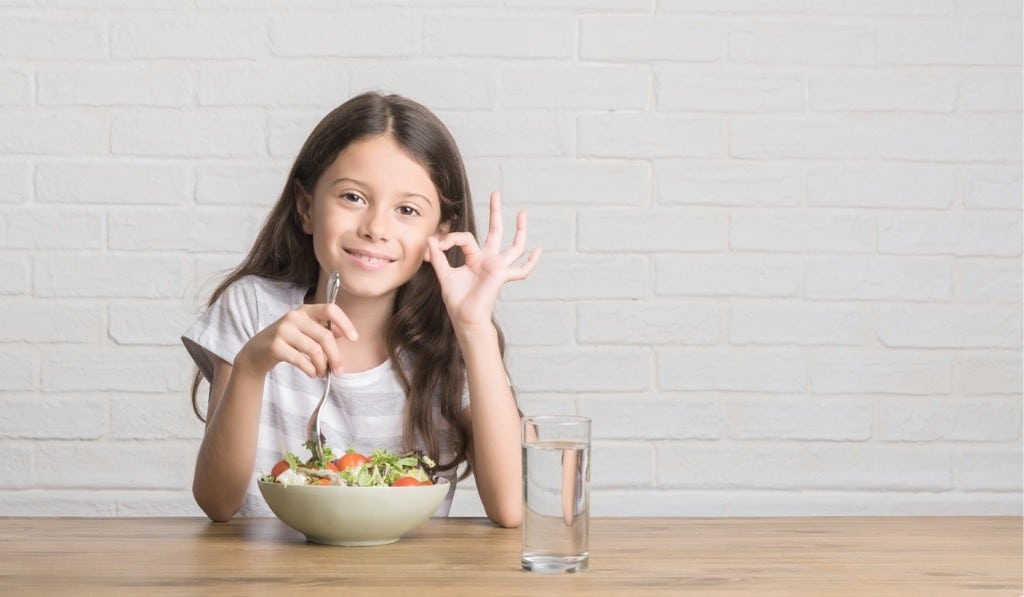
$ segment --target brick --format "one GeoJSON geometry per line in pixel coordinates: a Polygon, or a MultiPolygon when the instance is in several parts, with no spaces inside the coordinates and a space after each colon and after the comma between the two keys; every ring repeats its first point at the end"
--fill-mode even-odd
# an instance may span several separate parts
{"type": "Polygon", "coordinates": [[[354,94],[365,90],[378,89],[412,98],[433,110],[453,110],[490,109],[496,104],[498,95],[498,78],[496,69],[477,63],[457,64],[439,63],[432,61],[384,61],[362,60],[350,67],[349,81],[354,94]]]}
{"type": "Polygon", "coordinates": [[[657,201],[660,205],[695,204],[752,206],[788,206],[802,203],[804,195],[805,177],[801,169],[781,164],[760,164],[748,162],[662,160],[655,162],[656,186],[658,190],[657,201]]]}
{"type": "Polygon", "coordinates": [[[1022,458],[1019,441],[1006,447],[984,446],[957,446],[953,448],[952,468],[957,488],[971,491],[986,490],[1019,492],[1022,484],[1022,458]]]}
{"type": "Polygon", "coordinates": [[[188,68],[164,66],[119,66],[97,65],[93,66],[58,67],[40,70],[37,75],[37,100],[40,105],[63,106],[114,106],[131,105],[154,106],[183,106],[192,102],[195,86],[192,73],[188,68]]]}
{"type": "Polygon", "coordinates": [[[965,167],[963,189],[963,202],[965,207],[971,209],[1002,209],[1021,210],[1021,198],[1024,194],[1024,186],[1022,186],[1021,169],[1017,167],[978,166],[965,167]]]}
{"type": "Polygon", "coordinates": [[[811,205],[843,207],[877,207],[891,209],[945,209],[951,206],[956,198],[958,186],[958,173],[956,168],[949,166],[898,164],[867,164],[863,165],[845,164],[838,165],[824,164],[812,166],[807,173],[808,200],[811,205]]]}
{"type": "Polygon", "coordinates": [[[107,297],[180,298],[184,277],[184,263],[180,257],[156,257],[144,255],[95,254],[39,254],[33,258],[33,287],[36,297],[107,297]]]}
{"type": "Polygon", "coordinates": [[[527,392],[635,392],[650,390],[651,367],[649,351],[641,348],[602,347],[543,348],[539,347],[527,351],[519,350],[509,356],[509,369],[518,389],[527,392]]]}
{"type": "Polygon", "coordinates": [[[726,251],[728,244],[728,215],[725,211],[696,208],[654,208],[650,209],[608,209],[581,211],[578,216],[578,248],[582,251],[607,252],[612,251],[649,252],[682,251],[726,251]]]}
{"type": "Polygon", "coordinates": [[[627,113],[585,114],[577,116],[577,152],[582,156],[614,157],[618,158],[699,157],[724,157],[726,150],[725,125],[719,117],[651,113],[627,113]]]}
{"type": "Polygon", "coordinates": [[[198,446],[195,442],[164,441],[146,442],[76,441],[72,442],[50,442],[37,444],[36,449],[45,453],[45,458],[37,457],[34,462],[37,479],[36,488],[84,488],[179,489],[190,485],[198,446]],[[132,454],[132,472],[128,475],[115,456],[128,452],[132,454]],[[82,466],[81,462],[105,463],[106,466],[82,466]]]}
{"type": "Polygon", "coordinates": [[[33,298],[0,299],[0,342],[16,342],[35,343],[56,342],[79,343],[100,343],[105,337],[106,320],[105,310],[101,304],[90,301],[49,300],[33,298]]]}
{"type": "Polygon", "coordinates": [[[1000,442],[1019,441],[1021,434],[1021,400],[1011,397],[979,397],[966,399],[902,398],[880,400],[878,404],[878,436],[880,440],[927,442],[943,441],[1000,442]]]}
{"type": "Polygon", "coordinates": [[[139,491],[135,490],[118,492],[115,499],[116,516],[121,518],[132,517],[201,517],[205,515],[197,505],[190,489],[174,491],[139,491]]]}
{"type": "Polygon", "coordinates": [[[660,486],[670,488],[717,488],[792,489],[809,490],[820,489],[843,490],[859,489],[900,490],[944,490],[952,487],[949,449],[931,446],[881,446],[862,443],[750,446],[742,444],[726,443],[698,445],[680,442],[659,445],[656,456],[656,480],[660,486]]]}
{"type": "Polygon", "coordinates": [[[728,435],[731,439],[746,440],[814,440],[837,441],[863,441],[871,438],[875,408],[870,401],[861,399],[824,398],[813,396],[780,397],[776,396],[732,400],[727,405],[728,435]]]}
{"type": "Polygon", "coordinates": [[[648,108],[651,84],[649,69],[632,66],[594,66],[572,65],[570,66],[521,66],[505,67],[501,69],[501,103],[503,108],[516,109],[643,109],[648,108]]]}
{"type": "Polygon", "coordinates": [[[665,255],[655,255],[655,283],[654,290],[657,295],[681,296],[793,296],[798,292],[801,282],[801,264],[798,258],[787,256],[717,255],[665,255]]]}
{"type": "Polygon", "coordinates": [[[1006,15],[1021,18],[1022,8],[1020,1],[1015,0],[960,0],[959,11],[966,14],[997,15],[1006,15]]]}
{"type": "Polygon", "coordinates": [[[1019,397],[1022,391],[1022,371],[1021,350],[1009,351],[983,350],[961,352],[956,356],[954,373],[956,382],[956,390],[960,393],[968,395],[1015,394],[1019,397]]]}
{"type": "Polygon", "coordinates": [[[18,392],[37,389],[39,385],[39,360],[35,350],[21,346],[16,345],[9,348],[0,345],[0,391],[13,391],[18,392]]]}
{"type": "Polygon", "coordinates": [[[732,22],[728,36],[728,57],[731,62],[746,63],[834,65],[862,65],[874,63],[876,51],[874,26],[866,24],[844,22],[840,20],[765,21],[759,20],[732,22]]]}
{"type": "Polygon", "coordinates": [[[945,18],[913,20],[907,19],[885,21],[878,24],[878,41],[879,59],[884,64],[941,65],[1021,65],[1020,47],[1021,37],[1019,24],[1009,19],[977,17],[967,17],[957,15],[945,18]]]}
{"type": "MultiPolygon", "coordinates": [[[[267,143],[269,155],[273,158],[284,159],[291,161],[297,156],[303,144],[314,128],[326,114],[308,111],[291,113],[276,111],[268,117],[267,143]]],[[[281,172],[282,176],[287,176],[288,168],[281,172]]]]}
{"type": "Polygon", "coordinates": [[[647,300],[643,301],[615,301],[581,302],[577,305],[578,318],[576,335],[580,344],[634,344],[638,345],[685,344],[715,344],[722,335],[722,307],[713,303],[690,301],[647,300]]]}
{"type": "Polygon", "coordinates": [[[531,301],[529,302],[506,302],[499,305],[496,316],[506,335],[506,339],[509,344],[517,346],[553,346],[570,344],[574,338],[575,328],[575,317],[572,306],[562,301],[531,301]]]}
{"type": "Polygon", "coordinates": [[[76,208],[30,207],[23,206],[14,211],[0,210],[0,248],[9,249],[29,249],[48,250],[71,249],[100,249],[103,244],[104,229],[103,214],[97,210],[76,208]]]}
{"type": "Polygon", "coordinates": [[[952,388],[952,357],[948,354],[924,351],[853,349],[821,350],[811,355],[810,382],[812,391],[817,394],[927,394],[948,393],[952,388]]]}
{"type": "Polygon", "coordinates": [[[840,116],[804,116],[740,117],[732,119],[729,126],[729,155],[733,157],[755,159],[804,158],[815,159],[841,159],[874,158],[878,156],[878,127],[873,118],[863,115],[844,115],[840,116]]]}
{"type": "Polygon", "coordinates": [[[422,49],[425,56],[454,56],[520,58],[566,58],[572,56],[574,27],[571,20],[553,17],[500,17],[427,16],[422,23],[422,49]]]}
{"type": "Polygon", "coordinates": [[[28,259],[9,255],[0,256],[0,295],[7,295],[26,294],[30,292],[31,288],[31,267],[28,259]]]}
{"type": "Polygon", "coordinates": [[[863,256],[809,257],[804,264],[804,293],[807,298],[815,299],[938,301],[948,300],[952,293],[951,267],[948,261],[924,258],[883,257],[863,256]]]}
{"type": "Polygon", "coordinates": [[[26,162],[0,162],[0,204],[27,203],[33,196],[32,173],[32,165],[26,162]]]}
{"type": "Polygon", "coordinates": [[[199,68],[198,87],[198,101],[199,105],[222,106],[313,106],[319,108],[338,103],[339,98],[349,97],[348,74],[345,65],[320,62],[290,61],[281,65],[268,65],[258,64],[244,65],[232,64],[228,65],[214,64],[204,65],[199,68]]]}
{"type": "Polygon", "coordinates": [[[718,439],[723,433],[725,422],[725,411],[721,401],[713,398],[695,397],[685,395],[660,393],[656,395],[633,394],[609,396],[603,395],[581,395],[578,399],[578,414],[592,418],[592,437],[596,439],[718,439]]]}
{"type": "Polygon", "coordinates": [[[126,301],[111,301],[109,308],[109,336],[116,344],[123,345],[139,344],[179,346],[181,335],[197,316],[180,301],[156,301],[152,300],[138,301],[124,300],[126,301]]]}
{"type": "Polygon", "coordinates": [[[850,73],[809,76],[809,102],[811,111],[866,111],[951,112],[957,103],[957,80],[951,76],[931,74],[921,74],[894,71],[886,72],[850,73]]]}
{"type": "Polygon", "coordinates": [[[962,348],[1012,348],[1021,345],[1021,313],[1018,307],[919,305],[903,307],[880,307],[878,311],[878,332],[880,341],[887,346],[896,347],[962,348]]]}
{"type": "Polygon", "coordinates": [[[111,54],[118,58],[152,59],[161,58],[208,59],[259,58],[267,55],[267,22],[261,18],[248,18],[239,15],[225,16],[215,16],[201,13],[197,16],[168,16],[125,18],[115,20],[111,25],[111,54]]]}
{"type": "Polygon", "coordinates": [[[805,210],[737,211],[730,216],[729,246],[735,250],[798,252],[821,253],[825,252],[854,253],[873,252],[875,245],[875,216],[854,211],[830,211],[818,210],[805,210]]]}
{"type": "Polygon", "coordinates": [[[632,15],[586,15],[579,18],[579,58],[583,60],[648,62],[653,61],[680,61],[713,62],[721,59],[728,24],[723,20],[699,17],[632,15]]]}
{"type": "Polygon", "coordinates": [[[270,27],[271,50],[273,55],[287,57],[304,57],[335,56],[349,57],[410,56],[418,52],[421,34],[416,18],[396,13],[377,13],[349,11],[343,16],[305,15],[274,19],[270,27]],[[344,39],[338,37],[338,32],[345,32],[344,39]],[[380,31],[387,31],[388,35],[380,35],[380,31]]]}
{"type": "Polygon", "coordinates": [[[958,109],[969,112],[1019,112],[1024,96],[1022,92],[1022,76],[1019,68],[1014,70],[993,72],[985,71],[976,72],[968,71],[961,75],[958,109]]]}
{"type": "MultiPolygon", "coordinates": [[[[109,438],[117,440],[136,440],[201,439],[204,432],[204,425],[193,412],[188,391],[163,394],[116,394],[110,398],[109,438]]],[[[205,409],[206,395],[201,387],[199,398],[201,404],[205,409]]]]}
{"type": "Polygon", "coordinates": [[[80,347],[58,347],[43,350],[42,376],[42,389],[46,392],[131,392],[158,393],[184,390],[186,378],[184,365],[189,357],[179,347],[155,348],[134,346],[120,347],[98,346],[88,351],[82,351],[80,347]]]}
{"type": "Polygon", "coordinates": [[[265,155],[263,119],[254,114],[220,111],[185,113],[160,110],[147,110],[141,112],[124,114],[115,117],[111,132],[112,153],[126,155],[199,158],[206,157],[252,157],[265,155]]]}
{"type": "Polygon", "coordinates": [[[877,15],[940,15],[955,12],[954,0],[903,0],[896,2],[889,0],[864,0],[854,3],[845,2],[841,0],[808,0],[807,12],[825,14],[858,15],[872,16],[877,15]]]}
{"type": "Polygon", "coordinates": [[[70,517],[113,517],[116,511],[113,494],[86,490],[65,490],[52,488],[43,490],[27,489],[8,492],[0,490],[0,501],[4,502],[4,516],[52,516],[56,515],[70,517]]]}
{"type": "Polygon", "coordinates": [[[563,392],[555,393],[525,393],[519,392],[517,387],[516,399],[520,408],[525,415],[554,414],[576,414],[575,400],[571,395],[563,392]]]}
{"type": "Polygon", "coordinates": [[[659,390],[780,392],[801,392],[805,390],[807,372],[806,359],[802,351],[789,348],[728,348],[716,347],[680,348],[670,347],[655,347],[658,385],[659,390]]]}
{"type": "Polygon", "coordinates": [[[569,122],[562,119],[558,113],[543,111],[513,111],[509,112],[442,112],[438,114],[442,121],[447,125],[457,142],[463,156],[469,158],[505,156],[511,157],[562,156],[569,154],[570,141],[569,122]]]}
{"type": "Polygon", "coordinates": [[[804,4],[803,0],[660,0],[657,7],[664,12],[706,13],[804,13],[804,4]]]}
{"type": "Polygon", "coordinates": [[[1020,136],[1014,133],[1021,128],[1020,114],[1012,115],[965,115],[943,116],[911,115],[900,117],[883,117],[881,124],[881,158],[892,159],[964,162],[1020,162],[1022,153],[1020,136]]]}
{"type": "MultiPolygon", "coordinates": [[[[27,442],[19,442],[1,441],[0,446],[4,451],[5,457],[0,465],[0,488],[9,489],[26,489],[35,485],[36,479],[32,465],[33,459],[33,446],[27,442]]],[[[4,512],[6,516],[11,516],[8,512],[8,502],[4,499],[4,512]]]]}
{"type": "Polygon", "coordinates": [[[548,205],[598,206],[640,206],[649,202],[651,173],[649,165],[641,161],[573,159],[508,159],[501,162],[503,195],[520,203],[528,204],[535,203],[543,204],[546,210],[548,205]]]}
{"type": "Polygon", "coordinates": [[[956,212],[922,214],[914,213],[884,214],[880,217],[878,231],[878,249],[880,253],[932,255],[983,256],[1019,256],[1021,252],[1022,223],[1020,214],[956,212]]]}
{"type": "Polygon", "coordinates": [[[11,107],[28,107],[32,102],[33,92],[30,78],[27,73],[11,70],[0,71],[0,106],[11,107]]]}
{"type": "Polygon", "coordinates": [[[36,167],[35,184],[37,200],[42,203],[118,204],[173,205],[185,203],[191,199],[194,184],[188,167],[176,164],[138,161],[124,162],[105,160],[101,162],[42,162],[36,167]],[[117,180],[117,185],[109,184],[111,180],[117,180]]]}
{"type": "Polygon", "coordinates": [[[10,155],[23,154],[47,155],[104,154],[109,150],[110,122],[107,116],[93,114],[83,117],[81,113],[7,110],[0,114],[0,128],[5,134],[0,137],[0,152],[10,155]]]}
{"type": "Polygon", "coordinates": [[[806,108],[806,84],[804,74],[783,72],[777,73],[746,69],[724,69],[718,65],[697,68],[673,64],[659,65],[655,66],[656,94],[656,104],[660,110],[681,110],[689,112],[730,112],[734,113],[767,112],[804,112],[806,108]]]}
{"type": "Polygon", "coordinates": [[[175,210],[163,209],[158,212],[148,209],[111,211],[108,220],[109,247],[113,249],[129,251],[144,250],[148,251],[171,250],[190,252],[223,251],[244,251],[248,249],[259,230],[265,216],[264,209],[222,208],[200,208],[175,210]]]}
{"type": "MultiPolygon", "coordinates": [[[[84,18],[38,17],[34,16],[24,17],[8,14],[4,16],[5,33],[0,40],[0,55],[7,61],[20,59],[35,60],[103,60],[107,58],[107,44],[106,25],[103,21],[84,18]],[[53,42],[60,39],[60,43],[53,42]]],[[[0,131],[7,128],[0,126],[0,131]]]]}
{"type": "Polygon", "coordinates": [[[971,492],[905,493],[899,494],[887,492],[884,496],[882,510],[886,515],[905,516],[969,516],[981,513],[994,516],[1020,516],[1022,511],[1020,494],[1015,492],[992,492],[970,491],[971,492]]]}
{"type": "Polygon", "coordinates": [[[528,283],[507,285],[502,292],[504,300],[589,300],[646,298],[649,286],[649,267],[647,259],[636,255],[566,254],[549,253],[543,255],[535,270],[531,274],[528,283]]]}
{"type": "Polygon", "coordinates": [[[22,396],[0,397],[0,412],[4,412],[0,420],[0,438],[29,439],[54,439],[63,440],[86,439],[97,439],[103,437],[108,431],[109,408],[107,399],[101,396],[79,395],[48,395],[44,396],[22,396]]]}
{"type": "Polygon", "coordinates": [[[1022,284],[1022,265],[1020,259],[1000,260],[972,259],[957,259],[953,264],[954,286],[954,300],[971,302],[1019,302],[1024,291],[1022,284]]]}
{"type": "Polygon", "coordinates": [[[291,165],[283,162],[259,162],[257,163],[230,163],[200,164],[196,166],[195,203],[202,205],[224,205],[268,208],[276,202],[282,191],[291,165]]]}
{"type": "Polygon", "coordinates": [[[591,447],[591,463],[599,462],[601,466],[591,466],[591,489],[641,487],[650,487],[653,483],[653,450],[649,444],[637,442],[611,441],[594,440],[591,447]]]}
{"type": "Polygon", "coordinates": [[[844,303],[762,302],[737,301],[732,304],[729,320],[729,344],[751,344],[848,345],[860,346],[870,343],[874,338],[874,314],[870,306],[844,303]]]}
{"type": "MultiPolygon", "coordinates": [[[[587,0],[583,3],[578,0],[505,0],[504,5],[514,9],[534,9],[538,10],[555,9],[569,9],[580,12],[599,11],[632,11],[649,12],[653,5],[652,0],[587,0]]],[[[408,0],[412,3],[418,3],[417,0],[408,0]]]]}
{"type": "MultiPolygon", "coordinates": [[[[505,203],[504,223],[505,235],[503,245],[507,247],[512,241],[516,224],[514,214],[521,209],[527,211],[528,221],[527,256],[532,248],[541,248],[546,252],[562,252],[571,251],[575,246],[574,223],[575,215],[571,209],[555,207],[530,207],[515,205],[514,212],[510,203],[505,203]]],[[[482,235],[477,235],[481,241],[485,239],[489,222],[486,211],[481,208],[475,212],[477,225],[482,235]]]]}

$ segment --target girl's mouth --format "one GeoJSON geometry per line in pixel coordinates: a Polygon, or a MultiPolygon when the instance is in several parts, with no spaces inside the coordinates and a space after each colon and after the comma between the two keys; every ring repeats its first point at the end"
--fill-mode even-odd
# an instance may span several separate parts
{"type": "Polygon", "coordinates": [[[394,259],[361,251],[345,249],[345,252],[353,258],[353,259],[361,264],[372,267],[378,267],[386,265],[395,261],[394,259]]]}

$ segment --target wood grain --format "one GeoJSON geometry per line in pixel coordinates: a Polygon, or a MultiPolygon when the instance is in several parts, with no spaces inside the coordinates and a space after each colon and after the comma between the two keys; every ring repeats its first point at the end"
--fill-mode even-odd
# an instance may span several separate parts
{"type": "Polygon", "coordinates": [[[302,536],[274,519],[240,519],[222,525],[199,519],[0,519],[0,595],[64,594],[121,595],[391,594],[512,596],[585,595],[1022,595],[1022,519],[1018,517],[837,518],[715,519],[663,518],[596,518],[591,521],[590,570],[582,574],[556,576],[523,572],[519,565],[520,531],[500,529],[481,519],[433,519],[393,545],[353,548],[308,545],[302,536]]]}

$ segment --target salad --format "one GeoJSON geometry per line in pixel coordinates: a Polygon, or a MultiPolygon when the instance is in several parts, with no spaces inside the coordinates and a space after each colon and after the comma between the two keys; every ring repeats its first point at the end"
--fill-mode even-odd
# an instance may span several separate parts
{"type": "MultiPolygon", "coordinates": [[[[283,459],[277,462],[270,473],[261,476],[259,481],[279,483],[285,485],[339,485],[361,487],[375,487],[388,486],[392,487],[433,485],[435,478],[432,473],[436,465],[434,461],[420,451],[413,451],[402,454],[379,448],[369,456],[358,453],[350,446],[342,456],[336,458],[330,447],[324,444],[322,461],[314,456],[303,462],[294,454],[286,452],[283,459]]],[[[312,443],[308,441],[303,445],[313,454],[312,443]]]]}

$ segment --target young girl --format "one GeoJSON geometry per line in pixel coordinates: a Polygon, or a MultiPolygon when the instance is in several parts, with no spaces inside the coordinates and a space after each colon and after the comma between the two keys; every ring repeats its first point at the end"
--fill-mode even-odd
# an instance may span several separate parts
{"type": "Polygon", "coordinates": [[[330,446],[368,453],[380,447],[396,450],[420,448],[433,458],[451,487],[439,514],[447,515],[462,462],[473,474],[487,516],[500,526],[517,526],[521,519],[521,468],[518,411],[503,361],[505,341],[491,314],[502,286],[508,281],[526,279],[540,258],[538,248],[519,266],[526,247],[527,227],[525,211],[518,214],[512,246],[503,250],[500,196],[491,195],[489,230],[483,247],[477,243],[469,186],[460,154],[447,128],[423,106],[402,97],[369,93],[353,98],[329,113],[314,129],[295,160],[284,189],[246,258],[213,293],[208,308],[181,338],[199,370],[191,387],[195,412],[200,375],[210,382],[206,427],[196,464],[193,492],[198,505],[215,521],[227,521],[235,515],[270,515],[255,484],[258,472],[269,472],[285,451],[301,453],[308,419],[321,396],[328,370],[336,376],[321,416],[321,430],[330,446]],[[342,283],[335,304],[325,304],[327,278],[337,269],[342,283]]]}

